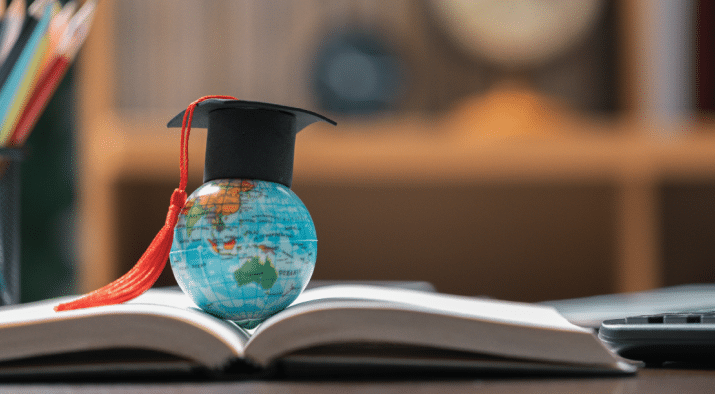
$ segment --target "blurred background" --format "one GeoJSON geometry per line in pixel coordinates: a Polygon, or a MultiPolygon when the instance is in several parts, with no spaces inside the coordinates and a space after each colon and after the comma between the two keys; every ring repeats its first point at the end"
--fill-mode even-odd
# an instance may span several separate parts
{"type": "MultiPolygon", "coordinates": [[[[714,3],[704,0],[467,1],[463,0],[212,0],[101,0],[93,28],[79,57],[27,144],[30,156],[23,164],[22,301],[92,290],[112,281],[133,266],[163,224],[171,193],[178,183],[179,133],[164,125],[198,96],[221,94],[311,109],[337,120],[338,127],[311,126],[298,135],[293,189],[312,213],[320,241],[314,279],[430,281],[442,292],[527,301],[567,298],[713,280],[715,217],[715,125],[710,114],[715,106],[714,3]]],[[[190,191],[202,184],[205,130],[191,130],[190,191]]],[[[157,285],[175,284],[169,266],[157,285]]]]}

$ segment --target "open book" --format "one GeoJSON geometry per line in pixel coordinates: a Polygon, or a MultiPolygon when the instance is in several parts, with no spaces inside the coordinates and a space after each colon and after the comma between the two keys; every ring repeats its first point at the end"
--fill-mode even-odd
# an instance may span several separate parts
{"type": "Polygon", "coordinates": [[[276,374],[330,376],[360,372],[414,371],[483,373],[632,373],[636,368],[609,351],[591,331],[571,324],[550,307],[528,304],[458,296],[404,289],[364,285],[335,285],[306,290],[290,307],[267,320],[251,332],[201,311],[179,289],[153,289],[126,304],[62,312],[54,312],[52,307],[66,298],[0,308],[0,378],[75,373],[153,373],[160,372],[266,375],[276,374]]]}

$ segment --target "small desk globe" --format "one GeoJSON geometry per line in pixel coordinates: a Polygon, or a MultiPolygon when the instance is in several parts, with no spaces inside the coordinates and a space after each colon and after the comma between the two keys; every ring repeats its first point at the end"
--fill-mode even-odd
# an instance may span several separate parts
{"type": "Polygon", "coordinates": [[[243,328],[252,329],[272,315],[279,312],[293,302],[306,286],[314,270],[317,254],[317,241],[314,224],[306,207],[288,187],[275,182],[240,179],[218,179],[207,182],[189,196],[176,224],[170,256],[171,265],[178,284],[200,308],[218,317],[234,321],[243,328]]]}

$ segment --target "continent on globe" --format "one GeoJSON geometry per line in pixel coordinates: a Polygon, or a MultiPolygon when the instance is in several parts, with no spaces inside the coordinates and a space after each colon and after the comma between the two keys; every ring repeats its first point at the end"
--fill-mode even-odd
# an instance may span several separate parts
{"type": "Polygon", "coordinates": [[[187,236],[191,236],[194,226],[199,220],[205,216],[210,216],[211,225],[220,232],[225,225],[222,217],[237,213],[241,206],[241,193],[251,191],[256,185],[249,180],[241,180],[240,184],[232,183],[228,181],[219,182],[214,185],[224,193],[212,193],[201,195],[195,200],[188,201],[182,210],[182,214],[186,216],[186,226],[187,236]]]}
{"type": "Polygon", "coordinates": [[[213,252],[220,256],[225,257],[234,257],[241,248],[241,246],[236,246],[237,242],[235,238],[231,238],[224,242],[218,239],[213,239],[207,238],[206,240],[211,246],[213,252]]]}
{"type": "Polygon", "coordinates": [[[275,283],[278,277],[278,273],[270,260],[267,256],[264,262],[258,256],[254,256],[234,272],[234,277],[239,287],[253,282],[259,285],[266,290],[270,289],[275,283]]]}

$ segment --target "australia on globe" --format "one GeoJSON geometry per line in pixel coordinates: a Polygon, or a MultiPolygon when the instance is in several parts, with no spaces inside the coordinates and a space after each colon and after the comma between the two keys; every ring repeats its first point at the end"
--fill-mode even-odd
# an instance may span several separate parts
{"type": "Polygon", "coordinates": [[[290,189],[280,184],[266,181],[231,179],[219,179],[207,182],[189,196],[176,224],[170,256],[171,265],[178,284],[200,308],[216,316],[233,321],[247,329],[254,328],[270,316],[283,310],[303,291],[313,273],[317,255],[317,240],[313,222],[306,207],[290,189]]]}

